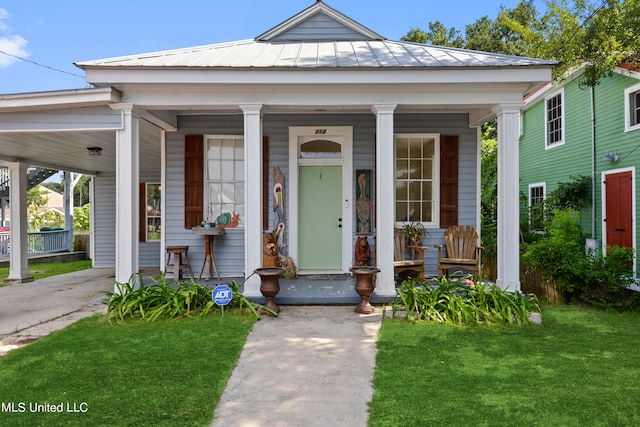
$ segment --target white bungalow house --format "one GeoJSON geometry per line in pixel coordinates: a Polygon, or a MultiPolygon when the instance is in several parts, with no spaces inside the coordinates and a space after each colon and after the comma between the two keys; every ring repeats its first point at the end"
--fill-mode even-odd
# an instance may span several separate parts
{"type": "MultiPolygon", "coordinates": [[[[203,259],[204,240],[190,229],[205,219],[231,223],[224,236],[215,240],[216,263],[221,276],[246,276],[262,264],[262,232],[273,229],[273,170],[276,166],[284,176],[285,249],[303,272],[347,273],[353,262],[353,246],[358,234],[377,239],[378,297],[394,296],[393,229],[407,221],[423,223],[429,230],[427,246],[441,242],[444,229],[450,224],[470,224],[479,228],[480,124],[498,116],[499,167],[498,286],[519,290],[518,213],[519,209],[518,162],[519,119],[523,96],[550,79],[555,62],[389,40],[319,1],[254,39],[77,63],[95,88],[0,96],[0,158],[12,166],[12,209],[17,219],[25,209],[25,167],[35,165],[93,175],[93,266],[116,268],[116,281],[125,282],[142,266],[162,266],[166,245],[190,245],[191,265],[199,266],[203,259]],[[368,201],[370,216],[357,206],[362,193],[368,201]],[[147,192],[161,195],[150,210],[147,192]],[[159,223],[160,234],[148,234],[159,223]]],[[[10,278],[20,281],[28,276],[25,250],[20,247],[25,221],[13,221],[10,278]]],[[[246,296],[259,296],[259,281],[254,275],[245,286],[246,296]]],[[[436,273],[436,251],[427,251],[426,270],[436,273]]]]}

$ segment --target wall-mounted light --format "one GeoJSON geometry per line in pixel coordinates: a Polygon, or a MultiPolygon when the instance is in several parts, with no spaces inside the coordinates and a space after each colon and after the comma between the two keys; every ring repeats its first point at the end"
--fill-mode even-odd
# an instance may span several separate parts
{"type": "Polygon", "coordinates": [[[100,156],[102,152],[102,147],[87,147],[87,150],[89,155],[93,155],[100,156]]]}
{"type": "Polygon", "coordinates": [[[616,151],[613,155],[610,155],[609,152],[606,152],[605,156],[601,157],[603,162],[607,162],[611,161],[615,162],[619,161],[619,156],[616,151]]]}

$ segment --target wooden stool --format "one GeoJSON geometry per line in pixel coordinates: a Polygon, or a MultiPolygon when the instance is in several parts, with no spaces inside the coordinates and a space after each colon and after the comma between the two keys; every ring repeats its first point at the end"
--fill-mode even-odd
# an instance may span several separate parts
{"type": "Polygon", "coordinates": [[[167,258],[167,262],[165,268],[165,274],[172,268],[173,278],[175,280],[182,280],[182,270],[188,269],[190,276],[188,277],[194,277],[193,272],[191,268],[188,256],[188,250],[189,246],[166,246],[167,258]],[[185,258],[183,263],[182,257],[183,253],[185,258]],[[172,253],[173,255],[173,264],[172,261],[172,253]]]}

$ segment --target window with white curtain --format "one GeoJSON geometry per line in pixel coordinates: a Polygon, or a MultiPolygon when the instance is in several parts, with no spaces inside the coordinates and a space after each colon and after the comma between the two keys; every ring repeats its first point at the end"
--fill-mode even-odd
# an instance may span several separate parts
{"type": "Polygon", "coordinates": [[[205,206],[204,219],[209,222],[216,222],[221,215],[228,217],[238,215],[239,220],[238,226],[243,227],[245,215],[244,194],[244,141],[243,136],[220,135],[206,135],[205,140],[205,206]]]}

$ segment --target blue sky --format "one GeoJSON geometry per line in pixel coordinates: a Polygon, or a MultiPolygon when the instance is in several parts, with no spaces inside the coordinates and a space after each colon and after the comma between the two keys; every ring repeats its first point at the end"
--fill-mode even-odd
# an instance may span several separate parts
{"type": "MultiPolygon", "coordinates": [[[[253,38],[311,5],[314,0],[238,0],[232,1],[210,0],[112,0],[108,1],[80,0],[0,0],[0,50],[71,74],[56,71],[0,53],[0,94],[79,88],[87,87],[82,70],[74,66],[75,62],[253,38]]],[[[430,21],[440,21],[446,26],[464,30],[465,26],[486,15],[495,20],[501,5],[510,8],[517,6],[518,0],[385,0],[325,0],[328,5],[389,39],[397,40],[412,28],[427,28],[430,21]]],[[[544,9],[543,0],[535,0],[539,13],[544,9]]]]}

